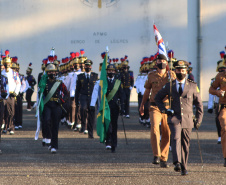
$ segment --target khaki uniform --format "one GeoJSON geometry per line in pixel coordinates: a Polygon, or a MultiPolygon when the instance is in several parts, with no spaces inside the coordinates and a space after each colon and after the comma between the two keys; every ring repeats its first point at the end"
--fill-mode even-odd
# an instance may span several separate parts
{"type": "MultiPolygon", "coordinates": [[[[221,128],[221,142],[223,154],[224,158],[226,158],[226,93],[223,97],[219,97],[219,101],[220,107],[219,117],[218,117],[220,122],[221,128]]],[[[221,72],[217,74],[216,79],[212,84],[212,87],[216,90],[219,86],[221,90],[226,91],[226,74],[225,72],[221,72]]],[[[215,95],[216,95],[210,88],[209,93],[215,95]]]]}
{"type": "MultiPolygon", "coordinates": [[[[168,82],[169,82],[170,76],[175,80],[176,76],[174,72],[170,72],[170,73],[166,71],[166,73],[162,75],[157,72],[159,71],[153,71],[148,74],[148,78],[145,84],[145,88],[151,90],[150,103],[150,107],[149,111],[151,126],[151,143],[152,149],[154,156],[156,156],[160,157],[160,160],[165,161],[169,160],[168,159],[169,148],[170,142],[170,130],[167,121],[167,115],[160,112],[160,111],[155,103],[155,99],[154,101],[155,96],[162,87],[168,82]],[[161,127],[162,133],[161,144],[160,141],[160,134],[159,127],[161,121],[161,127]]],[[[167,105],[168,103],[168,99],[166,96],[164,103],[167,105]]]]}

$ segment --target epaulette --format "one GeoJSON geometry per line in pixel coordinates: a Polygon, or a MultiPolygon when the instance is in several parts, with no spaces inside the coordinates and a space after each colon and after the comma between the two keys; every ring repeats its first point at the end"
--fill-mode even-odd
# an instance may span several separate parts
{"type": "Polygon", "coordinates": [[[192,83],[197,84],[197,83],[192,80],[188,79],[186,80],[192,83]]]}

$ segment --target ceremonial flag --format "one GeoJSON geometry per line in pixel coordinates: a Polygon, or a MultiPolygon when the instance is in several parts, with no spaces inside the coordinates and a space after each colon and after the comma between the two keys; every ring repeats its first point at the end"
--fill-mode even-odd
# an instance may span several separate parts
{"type": "Polygon", "coordinates": [[[110,115],[110,110],[107,99],[106,98],[106,94],[108,86],[107,77],[106,67],[107,65],[107,52],[106,52],[102,66],[100,78],[100,82],[99,84],[101,88],[101,100],[99,110],[99,112],[97,116],[97,124],[96,128],[97,130],[97,134],[100,138],[100,142],[103,143],[105,140],[109,125],[111,120],[110,115]]]}
{"type": "Polygon", "coordinates": [[[158,30],[156,26],[154,25],[153,24],[155,39],[156,43],[158,47],[158,53],[161,54],[165,55],[167,59],[168,59],[166,50],[164,42],[161,35],[158,30]]]}

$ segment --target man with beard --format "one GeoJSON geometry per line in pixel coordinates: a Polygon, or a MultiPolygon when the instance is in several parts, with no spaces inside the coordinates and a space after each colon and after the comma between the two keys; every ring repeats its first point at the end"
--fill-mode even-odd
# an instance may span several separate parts
{"type": "Polygon", "coordinates": [[[77,76],[76,89],[75,96],[76,108],[80,107],[81,123],[81,128],[79,132],[81,133],[88,134],[88,138],[93,138],[93,131],[95,111],[90,109],[90,105],[92,93],[94,86],[94,85],[98,78],[98,74],[93,72],[91,72],[93,62],[90,60],[88,59],[84,61],[85,67],[85,72],[80,74],[77,76]],[[87,121],[88,119],[88,123],[87,125],[87,121]]]}
{"type": "Polygon", "coordinates": [[[26,93],[27,109],[27,111],[31,111],[31,107],[35,104],[32,102],[31,103],[31,98],[34,91],[34,86],[36,85],[36,81],[34,77],[33,76],[32,74],[31,76],[32,70],[31,65],[33,64],[31,63],[30,62],[28,69],[26,71],[26,75],[27,73],[26,79],[29,85],[27,90],[26,93]]]}
{"type": "MultiPolygon", "coordinates": [[[[164,168],[168,168],[169,166],[167,163],[169,150],[170,140],[170,130],[167,121],[167,115],[162,113],[157,106],[155,101],[154,98],[155,96],[162,87],[171,79],[175,79],[175,73],[166,69],[168,62],[167,64],[167,59],[165,55],[161,54],[159,54],[156,58],[156,62],[157,70],[149,73],[147,81],[145,83],[145,90],[142,101],[140,107],[140,113],[142,117],[144,114],[144,106],[150,94],[150,106],[149,111],[151,126],[151,142],[152,150],[154,155],[153,164],[159,164],[160,162],[160,167],[164,168]],[[160,131],[159,126],[161,121],[161,130],[162,135],[161,142],[160,141],[160,131]]],[[[164,103],[167,107],[169,106],[169,102],[167,98],[164,99],[164,103]]]]}
{"type": "Polygon", "coordinates": [[[186,78],[188,65],[188,62],[181,60],[174,63],[176,75],[176,80],[172,81],[172,85],[168,83],[159,91],[155,97],[155,101],[160,111],[164,114],[168,114],[168,123],[170,128],[171,134],[171,141],[173,160],[173,164],[175,165],[174,169],[177,173],[181,171],[181,175],[186,175],[188,174],[187,170],[187,166],[189,153],[190,139],[192,129],[194,126],[197,130],[200,126],[202,121],[203,115],[203,107],[201,98],[199,92],[199,90],[196,83],[186,78]],[[170,109],[164,105],[164,99],[171,97],[171,105],[170,109]],[[193,105],[196,109],[195,119],[193,121],[193,105]]]}
{"type": "Polygon", "coordinates": [[[6,53],[6,57],[3,59],[3,63],[5,67],[6,68],[2,71],[2,75],[3,75],[8,78],[9,91],[9,95],[6,101],[5,102],[5,112],[6,110],[5,119],[5,128],[3,131],[3,133],[7,133],[7,129],[11,135],[14,134],[14,125],[13,121],[15,112],[15,98],[19,93],[21,85],[20,79],[17,72],[14,72],[11,68],[11,64],[12,58],[9,57],[9,52],[7,49],[6,53]]]}
{"type": "MultiPolygon", "coordinates": [[[[51,151],[51,153],[55,153],[58,148],[58,137],[59,123],[61,118],[62,110],[62,105],[66,100],[67,102],[68,92],[66,87],[62,81],[56,79],[56,75],[57,71],[56,66],[51,63],[47,65],[46,69],[47,75],[43,76],[39,84],[40,92],[40,93],[44,93],[43,94],[39,96],[42,97],[40,101],[40,113],[42,116],[42,125],[43,137],[45,137],[46,141],[51,141],[50,144],[49,148],[51,151]]],[[[45,142],[48,143],[50,142],[45,142]]]]}

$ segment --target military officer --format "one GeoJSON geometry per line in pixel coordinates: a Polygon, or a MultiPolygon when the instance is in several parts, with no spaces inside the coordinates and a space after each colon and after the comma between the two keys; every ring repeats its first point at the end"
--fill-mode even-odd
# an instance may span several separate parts
{"type": "MultiPolygon", "coordinates": [[[[220,122],[218,116],[219,118],[219,97],[218,97],[215,95],[209,94],[208,107],[208,113],[212,113],[214,108],[215,110],[215,119],[217,130],[218,135],[218,139],[217,144],[221,144],[221,127],[220,122]]],[[[223,64],[223,60],[219,60],[217,63],[217,67],[216,71],[219,72],[224,72],[226,70],[226,66],[223,64]]],[[[212,78],[211,81],[211,86],[212,84],[215,80],[215,78],[212,78]]],[[[219,88],[218,89],[219,91],[219,88]]]]}
{"type": "MultiPolygon", "coordinates": [[[[0,137],[1,139],[1,134],[3,121],[5,109],[4,105],[4,101],[7,97],[9,93],[8,79],[4,76],[0,74],[0,137]]],[[[2,66],[3,64],[3,60],[0,59],[1,60],[0,63],[1,61],[0,65],[2,66]]],[[[2,153],[1,149],[0,151],[0,155],[2,153]]],[[[1,70],[2,72],[2,67],[1,70]]]]}
{"type": "Polygon", "coordinates": [[[93,133],[94,119],[95,111],[94,111],[90,109],[90,105],[91,97],[95,82],[96,82],[98,78],[98,74],[93,72],[91,72],[93,62],[90,60],[88,59],[84,61],[85,67],[85,72],[78,75],[77,77],[76,88],[75,97],[76,107],[80,107],[81,123],[81,128],[79,132],[82,133],[87,134],[88,132],[88,138],[93,138],[93,133]],[[87,123],[86,119],[87,121],[88,119],[88,125],[87,123]]]}
{"type": "Polygon", "coordinates": [[[61,118],[62,110],[62,104],[66,102],[68,97],[68,92],[66,87],[62,81],[56,79],[56,74],[57,70],[54,64],[51,63],[47,65],[46,70],[48,77],[46,78],[42,78],[39,84],[40,92],[44,93],[41,100],[44,107],[44,108],[40,110],[40,112],[42,116],[42,128],[45,134],[46,139],[51,141],[49,148],[51,151],[51,153],[56,153],[58,148],[58,137],[59,123],[61,118]]]}
{"type": "Polygon", "coordinates": [[[45,69],[45,61],[47,60],[43,59],[43,62],[41,66],[42,73],[41,71],[38,75],[38,85],[40,81],[42,76],[43,76],[45,69]]]}
{"type": "MultiPolygon", "coordinates": [[[[172,71],[168,71],[166,70],[167,64],[167,59],[165,55],[161,54],[160,54],[156,56],[156,62],[157,70],[149,73],[148,78],[145,84],[145,90],[140,108],[140,114],[143,115],[144,113],[144,105],[149,97],[150,94],[150,105],[149,111],[151,126],[151,143],[152,149],[154,156],[153,164],[159,164],[160,162],[160,167],[166,168],[170,166],[167,163],[169,150],[170,140],[170,131],[169,127],[167,123],[167,115],[162,113],[157,106],[155,101],[154,98],[158,91],[171,79],[175,79],[175,73],[172,71]],[[161,121],[161,129],[162,133],[161,144],[160,141],[160,133],[159,129],[160,123],[161,121]]],[[[164,102],[166,106],[170,106],[167,98],[165,98],[164,102]]]]}
{"type": "MultiPolygon", "coordinates": [[[[226,167],[226,115],[226,97],[225,93],[226,89],[226,72],[220,72],[216,75],[215,80],[212,84],[209,89],[209,93],[213,95],[217,95],[219,98],[219,104],[220,108],[219,115],[218,117],[220,122],[221,128],[221,141],[223,156],[225,161],[224,163],[224,167],[226,167]]],[[[225,56],[224,54],[223,65],[225,65],[226,54],[225,56]]]]}
{"type": "MultiPolygon", "coordinates": [[[[134,88],[136,88],[138,96],[138,112],[140,107],[142,101],[144,92],[145,90],[144,86],[146,81],[148,77],[147,70],[145,67],[146,64],[145,64],[143,60],[141,63],[140,73],[136,79],[134,86],[134,88]]],[[[148,106],[149,98],[145,104],[144,109],[144,114],[142,117],[139,112],[139,122],[144,125],[147,125],[147,127],[150,127],[150,122],[148,108],[150,107],[148,106]]]]}
{"type": "Polygon", "coordinates": [[[77,76],[82,73],[83,73],[80,68],[79,59],[79,54],[77,51],[75,54],[75,58],[73,59],[74,75],[72,79],[72,83],[70,89],[70,95],[72,98],[74,107],[73,108],[72,112],[72,116],[74,120],[74,124],[73,127],[74,131],[78,131],[81,127],[80,113],[79,108],[80,107],[76,107],[75,100],[75,92],[76,88],[77,76]]]}
{"type": "Polygon", "coordinates": [[[26,82],[25,79],[24,75],[20,74],[19,73],[19,68],[20,70],[19,63],[17,63],[17,57],[14,57],[14,62],[13,62],[11,67],[14,71],[18,73],[21,83],[21,86],[19,94],[16,96],[15,107],[15,130],[22,129],[22,125],[23,109],[22,104],[23,104],[22,100],[23,100],[24,91],[25,93],[28,87],[26,82]]]}
{"type": "Polygon", "coordinates": [[[130,94],[132,89],[134,85],[134,80],[133,71],[129,71],[128,60],[124,60],[122,63],[122,72],[120,74],[122,86],[125,99],[124,106],[124,114],[126,118],[130,118],[129,113],[130,94]]]}
{"type": "Polygon", "coordinates": [[[31,109],[34,103],[31,101],[32,95],[34,91],[34,86],[36,85],[36,81],[34,77],[33,76],[32,74],[31,76],[32,70],[31,65],[33,64],[31,63],[30,62],[28,69],[27,67],[26,74],[27,74],[26,79],[29,85],[27,90],[26,93],[27,109],[27,111],[31,111],[31,109]]]}
{"type": "Polygon", "coordinates": [[[181,171],[181,175],[188,175],[187,169],[190,141],[190,137],[192,129],[194,125],[197,130],[200,126],[202,121],[203,115],[203,107],[201,98],[199,92],[199,90],[196,83],[186,78],[187,74],[188,62],[180,60],[174,63],[176,75],[176,80],[172,81],[172,86],[168,83],[159,91],[155,97],[155,101],[161,112],[168,115],[168,123],[170,127],[171,133],[171,140],[173,160],[173,164],[175,165],[174,170],[177,172],[181,171]],[[171,97],[171,107],[168,109],[164,104],[164,99],[167,97],[171,97]],[[196,108],[195,120],[193,123],[193,106],[197,107],[196,108]]]}
{"type": "Polygon", "coordinates": [[[5,128],[3,131],[3,133],[7,133],[7,129],[8,130],[10,134],[14,134],[14,125],[13,120],[15,113],[15,98],[19,93],[21,85],[21,83],[17,72],[14,72],[11,68],[11,64],[12,58],[9,57],[9,52],[8,52],[3,60],[3,65],[4,63],[5,69],[2,71],[2,75],[6,77],[7,77],[8,81],[9,89],[9,94],[7,99],[5,103],[5,109],[6,113],[5,118],[5,128]]]}

